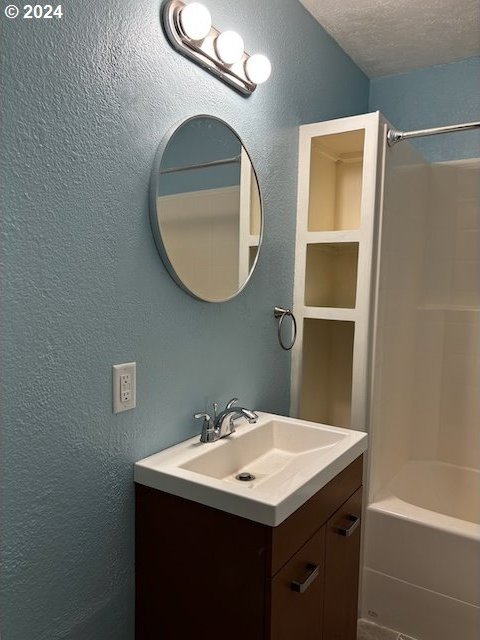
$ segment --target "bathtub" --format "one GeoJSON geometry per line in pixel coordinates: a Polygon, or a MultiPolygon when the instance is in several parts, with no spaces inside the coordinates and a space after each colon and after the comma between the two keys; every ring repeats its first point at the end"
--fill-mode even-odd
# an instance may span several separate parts
{"type": "Polygon", "coordinates": [[[420,640],[478,640],[480,636],[480,472],[437,461],[409,461],[374,502],[368,505],[366,512],[364,562],[361,611],[364,619],[420,640]]]}

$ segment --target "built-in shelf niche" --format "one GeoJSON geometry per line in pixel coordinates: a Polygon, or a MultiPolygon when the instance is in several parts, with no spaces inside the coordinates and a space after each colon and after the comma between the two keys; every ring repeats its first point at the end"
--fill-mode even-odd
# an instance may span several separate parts
{"type": "Polygon", "coordinates": [[[309,198],[308,215],[308,231],[329,231],[352,230],[360,228],[364,147],[365,131],[361,129],[341,133],[314,137],[311,141],[309,198]]]}
{"type": "Polygon", "coordinates": [[[305,288],[305,306],[314,307],[355,308],[356,300],[358,257],[358,243],[344,243],[307,244],[306,253],[305,288]]]}
{"type": "Polygon", "coordinates": [[[379,141],[385,141],[383,129],[387,126],[379,112],[300,126],[299,145],[296,251],[295,259],[294,310],[298,327],[298,338],[292,352],[291,415],[315,421],[362,430],[368,429],[369,375],[369,352],[371,327],[372,269],[375,246],[374,238],[376,213],[380,205],[379,162],[379,141]]]}
{"type": "Polygon", "coordinates": [[[354,322],[305,318],[303,328],[302,379],[299,409],[299,418],[336,426],[351,427],[352,379],[353,350],[355,327],[354,322]]]}

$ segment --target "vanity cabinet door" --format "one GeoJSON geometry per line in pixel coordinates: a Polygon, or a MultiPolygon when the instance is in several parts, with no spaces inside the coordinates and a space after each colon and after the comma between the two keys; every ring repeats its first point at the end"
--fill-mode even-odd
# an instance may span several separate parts
{"type": "Polygon", "coordinates": [[[270,640],[322,640],[322,624],[324,585],[325,526],[316,533],[312,536],[272,579],[271,588],[271,617],[270,640]]]}
{"type": "Polygon", "coordinates": [[[355,640],[357,631],[358,588],[359,574],[360,544],[360,521],[362,509],[362,488],[359,488],[328,521],[326,525],[325,588],[324,619],[324,640],[355,640]]]}

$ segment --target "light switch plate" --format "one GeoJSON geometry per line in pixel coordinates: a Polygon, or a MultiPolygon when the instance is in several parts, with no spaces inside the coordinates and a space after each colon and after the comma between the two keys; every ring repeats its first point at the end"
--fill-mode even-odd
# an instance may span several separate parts
{"type": "Polygon", "coordinates": [[[113,408],[113,413],[119,413],[136,407],[136,361],[128,363],[113,365],[112,376],[113,408]]]}

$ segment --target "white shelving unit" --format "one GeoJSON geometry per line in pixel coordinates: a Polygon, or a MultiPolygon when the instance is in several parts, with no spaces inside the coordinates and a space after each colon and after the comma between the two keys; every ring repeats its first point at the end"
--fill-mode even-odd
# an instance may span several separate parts
{"type": "Polygon", "coordinates": [[[297,319],[298,335],[292,355],[291,414],[309,420],[361,430],[367,430],[368,410],[368,356],[372,270],[376,205],[380,191],[377,182],[380,143],[381,115],[377,112],[369,114],[300,126],[297,220],[294,295],[294,313],[297,319]]]}

